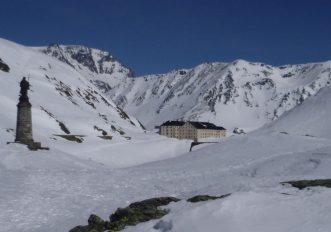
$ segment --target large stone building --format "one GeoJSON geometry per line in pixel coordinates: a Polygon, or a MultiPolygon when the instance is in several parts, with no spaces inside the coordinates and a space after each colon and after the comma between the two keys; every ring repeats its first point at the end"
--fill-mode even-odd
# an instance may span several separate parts
{"type": "Polygon", "coordinates": [[[180,121],[167,121],[160,126],[160,134],[168,137],[180,139],[190,139],[196,141],[198,141],[202,139],[210,137],[214,137],[218,138],[227,136],[226,135],[226,129],[222,127],[220,127],[208,122],[180,121]]]}

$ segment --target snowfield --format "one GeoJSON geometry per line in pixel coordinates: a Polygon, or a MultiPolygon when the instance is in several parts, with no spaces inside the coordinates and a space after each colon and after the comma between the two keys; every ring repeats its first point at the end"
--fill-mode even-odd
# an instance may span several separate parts
{"type": "MultiPolygon", "coordinates": [[[[229,138],[225,142],[207,147],[184,155],[169,159],[126,168],[110,168],[105,164],[71,155],[56,150],[32,152],[19,145],[9,145],[1,150],[0,172],[1,176],[0,220],[2,225],[0,231],[67,231],[78,224],[85,224],[90,213],[95,213],[106,219],[118,207],[124,207],[132,202],[156,196],[175,196],[183,199],[200,194],[220,195],[234,193],[229,197],[215,201],[194,204],[183,201],[170,206],[171,213],[161,220],[172,221],[172,231],[216,231],[220,228],[225,231],[329,231],[331,224],[329,220],[331,204],[326,199],[330,197],[331,190],[324,188],[313,188],[309,190],[299,190],[278,184],[283,181],[301,179],[330,178],[331,152],[330,140],[301,136],[294,136],[275,133],[257,133],[229,138]]],[[[152,229],[159,220],[155,220],[128,229],[128,231],[159,231],[152,229]]]]}
{"type": "Polygon", "coordinates": [[[148,232],[165,231],[179,232],[184,231],[198,232],[205,231],[215,232],[220,231],[230,231],[245,232],[249,231],[260,232],[275,232],[285,231],[298,232],[329,231],[330,227],[330,205],[321,203],[328,201],[331,192],[321,188],[307,191],[299,191],[291,189],[274,189],[268,192],[256,191],[243,192],[237,193],[226,199],[194,204],[185,202],[176,203],[170,206],[171,212],[162,219],[161,223],[151,222],[144,223],[135,227],[133,227],[123,230],[127,232],[140,231],[148,232]]]}
{"type": "MultiPolygon", "coordinates": [[[[290,111],[286,113],[281,117],[273,124],[270,125],[271,129],[281,131],[285,131],[292,134],[305,135],[313,136],[318,137],[331,138],[331,134],[329,132],[329,125],[331,116],[331,112],[329,109],[331,106],[330,98],[331,100],[331,87],[327,86],[322,89],[318,92],[316,97],[307,99],[300,107],[297,107],[290,111]]],[[[270,127],[267,124],[266,127],[270,127]]]]}
{"type": "MultiPolygon", "coordinates": [[[[1,180],[0,201],[0,220],[2,225],[0,231],[67,231],[78,224],[85,224],[90,213],[95,213],[106,219],[117,207],[123,207],[134,201],[141,200],[151,197],[171,195],[184,199],[199,194],[219,195],[233,193],[230,197],[219,200],[194,204],[182,201],[171,206],[171,213],[162,220],[172,221],[172,231],[216,231],[220,228],[225,231],[328,231],[331,227],[329,219],[331,206],[326,199],[330,198],[331,190],[323,188],[314,188],[310,190],[298,190],[278,184],[283,181],[300,179],[323,178],[330,178],[331,153],[330,140],[302,136],[258,133],[249,135],[233,137],[220,144],[214,145],[174,158],[131,167],[114,169],[93,160],[88,160],[56,150],[32,152],[19,145],[4,145],[0,152],[1,156],[0,167],[1,180]]],[[[128,231],[158,231],[153,229],[158,220],[128,228],[128,231]]],[[[109,153],[113,148],[109,147],[109,153]]]]}
{"type": "Polygon", "coordinates": [[[280,183],[285,181],[307,179],[323,179],[331,177],[331,139],[328,132],[331,128],[329,121],[331,110],[331,87],[323,87],[313,96],[302,102],[276,120],[251,133],[231,136],[209,146],[202,146],[189,153],[190,141],[180,141],[163,137],[142,129],[134,117],[124,115],[110,99],[107,105],[102,99],[103,94],[88,80],[75,69],[41,53],[38,49],[32,49],[0,39],[0,59],[11,67],[9,73],[0,71],[0,126],[0,232],[18,231],[23,232],[65,232],[78,225],[85,225],[90,214],[94,213],[105,219],[119,207],[124,207],[133,202],[159,196],[174,196],[183,200],[164,207],[170,209],[170,213],[159,220],[154,220],[127,228],[123,231],[172,232],[242,232],[331,232],[331,188],[317,187],[300,190],[280,183]],[[51,150],[30,151],[21,144],[5,144],[15,139],[16,106],[18,95],[18,82],[22,75],[29,74],[33,89],[29,94],[32,105],[34,138],[51,150]],[[223,195],[228,193],[232,195],[218,200],[190,204],[184,200],[198,194],[223,195]],[[64,134],[56,120],[66,123],[72,135],[82,135],[83,143],[65,140],[55,134],[64,134]],[[75,91],[90,90],[97,100],[93,101],[95,108],[75,91]],[[73,90],[71,99],[65,92],[58,93],[57,88],[60,81],[73,90]],[[100,139],[101,131],[94,129],[95,124],[112,136],[111,140],[100,139]],[[51,118],[40,106],[50,110],[55,116],[51,118]],[[56,78],[56,83],[48,79],[45,75],[56,78]]]}

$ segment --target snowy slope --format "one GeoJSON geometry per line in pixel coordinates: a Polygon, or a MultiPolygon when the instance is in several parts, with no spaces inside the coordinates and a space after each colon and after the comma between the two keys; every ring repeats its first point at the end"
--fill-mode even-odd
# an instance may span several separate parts
{"type": "Polygon", "coordinates": [[[325,87],[318,92],[315,97],[311,97],[298,106],[288,112],[284,114],[276,121],[265,126],[269,131],[270,129],[299,135],[306,135],[318,137],[331,138],[330,129],[331,131],[331,125],[330,121],[331,117],[331,87],[325,87]]]}
{"type": "Polygon", "coordinates": [[[107,66],[115,67],[108,73],[98,70],[97,66],[91,66],[89,61],[94,60],[95,65],[106,59],[95,58],[95,54],[110,54],[101,51],[80,46],[62,46],[54,45],[46,48],[39,48],[45,53],[55,57],[76,68],[76,70],[89,79],[113,99],[115,103],[137,118],[149,129],[165,121],[175,119],[184,119],[210,121],[223,126],[230,130],[236,127],[249,131],[260,127],[266,123],[278,118],[285,112],[293,108],[311,96],[330,83],[331,75],[331,62],[275,67],[266,64],[249,62],[242,60],[238,60],[231,63],[205,63],[191,69],[185,69],[172,71],[166,74],[152,75],[133,78],[130,70],[120,65],[114,60],[108,62],[107,66]],[[83,57],[79,54],[83,51],[90,51],[83,57]]]}
{"type": "MultiPolygon", "coordinates": [[[[280,185],[282,181],[331,177],[331,141],[327,134],[329,87],[324,88],[329,79],[327,68],[330,64],[310,65],[305,78],[301,76],[304,66],[277,68],[280,73],[285,69],[297,74],[291,77],[277,79],[276,90],[292,91],[291,89],[303,88],[313,96],[321,88],[320,92],[267,126],[248,134],[229,137],[219,143],[179,156],[187,147],[185,143],[163,138],[142,130],[133,118],[123,118],[111,101],[109,106],[101,100],[102,95],[90,82],[85,79],[86,69],[80,71],[43,54],[36,49],[28,48],[0,39],[0,61],[10,67],[9,72],[0,70],[1,91],[0,138],[0,231],[46,232],[62,232],[80,224],[84,224],[92,212],[106,219],[118,207],[124,207],[132,202],[152,197],[169,195],[184,199],[199,194],[221,195],[231,193],[229,197],[215,201],[193,204],[182,201],[169,206],[171,210],[160,229],[153,228],[160,220],[155,220],[125,229],[128,231],[166,231],[167,225],[172,227],[171,231],[184,232],[188,231],[263,232],[329,232],[331,228],[330,216],[331,208],[331,189],[313,188],[309,190],[300,190],[280,185]],[[33,90],[30,94],[33,110],[35,139],[51,147],[50,151],[33,152],[18,144],[4,144],[14,139],[15,118],[19,77],[29,74],[33,90]],[[93,101],[95,109],[77,94],[73,94],[72,102],[65,92],[55,91],[60,81],[74,90],[92,90],[99,102],[93,101]],[[52,134],[64,133],[55,119],[50,117],[40,106],[46,109],[67,126],[71,133],[85,135],[83,143],[75,143],[58,138],[52,134]],[[115,137],[108,142],[96,136],[103,132],[93,129],[95,124],[115,137]],[[101,110],[111,124],[125,133],[116,132],[98,115],[101,110]],[[317,87],[307,87],[313,82],[317,87]],[[308,127],[300,131],[306,122],[308,127]],[[132,140],[127,140],[124,136],[130,136],[132,140]],[[304,136],[310,133],[316,137],[304,136]]],[[[269,91],[268,84],[260,85],[252,85],[252,91],[261,93],[257,99],[262,101],[269,91]]],[[[258,121],[247,113],[244,117],[247,128],[272,119],[258,121]]],[[[299,103],[302,95],[292,92],[286,103],[299,103]]],[[[246,77],[253,81],[253,76],[247,75],[236,80],[245,83],[246,77]]],[[[230,66],[226,64],[213,64],[215,69],[230,66]]],[[[139,87],[143,88],[146,80],[138,78],[139,87]]],[[[222,103],[228,94],[221,96],[221,105],[229,105],[222,103]]],[[[294,107],[284,103],[285,110],[294,107]]],[[[209,75],[200,75],[201,82],[209,75]]],[[[241,99],[232,94],[230,99],[241,99]]],[[[130,78],[125,78],[127,84],[132,82],[130,78]]],[[[261,69],[262,65],[255,65],[256,69],[261,69]]],[[[215,81],[219,80],[219,76],[215,74],[215,81]]],[[[196,79],[192,87],[200,82],[196,79]]],[[[219,102],[215,102],[215,113],[219,102]]],[[[253,113],[258,107],[252,107],[253,113]]]]}
{"type": "Polygon", "coordinates": [[[196,204],[182,202],[170,205],[171,213],[163,218],[161,223],[157,220],[142,224],[134,228],[129,228],[124,231],[214,231],[238,232],[251,231],[261,232],[266,231],[304,231],[308,232],[329,231],[331,227],[330,216],[331,205],[327,200],[331,195],[331,190],[324,188],[315,188],[302,190],[281,186],[280,182],[288,180],[331,178],[331,166],[330,125],[330,105],[331,91],[330,87],[326,87],[300,105],[284,114],[277,120],[252,133],[242,136],[229,137],[224,143],[200,149],[187,155],[157,163],[143,165],[144,169],[149,168],[151,172],[157,171],[161,177],[171,168],[171,173],[177,177],[169,178],[166,186],[174,188],[173,179],[177,180],[176,185],[182,187],[180,191],[184,192],[188,189],[195,189],[191,193],[183,195],[187,197],[198,194],[209,194],[220,195],[232,192],[232,196],[213,202],[203,202],[196,204]]]}
{"type": "Polygon", "coordinates": [[[81,70],[87,69],[91,72],[99,74],[107,74],[114,78],[122,73],[122,76],[132,77],[133,75],[132,71],[115,60],[112,55],[108,52],[77,45],[66,46],[62,45],[54,44],[55,45],[50,45],[46,48],[37,48],[37,51],[41,49],[43,53],[50,55],[66,63],[76,69],[81,70]]]}
{"type": "MultiPolygon", "coordinates": [[[[294,231],[325,232],[330,231],[331,225],[329,218],[331,205],[327,200],[331,194],[331,190],[327,189],[300,191],[280,185],[278,182],[299,179],[330,178],[331,153],[330,140],[303,136],[294,136],[277,133],[257,132],[249,135],[231,137],[221,144],[210,146],[179,157],[124,169],[110,169],[91,160],[86,160],[56,151],[34,153],[25,150],[19,146],[3,147],[1,151],[0,170],[0,181],[2,187],[0,191],[0,221],[2,225],[0,231],[25,231],[42,232],[46,230],[57,232],[67,231],[76,225],[85,224],[89,214],[94,213],[106,219],[117,207],[125,207],[131,202],[157,196],[173,195],[183,199],[199,194],[219,195],[233,193],[230,197],[213,202],[193,204],[183,201],[171,206],[171,213],[163,219],[172,222],[174,231],[196,231],[214,231],[224,221],[223,231],[229,232],[248,231],[275,231],[290,232],[294,231]],[[295,210],[303,210],[298,213],[294,214],[295,210]],[[277,223],[280,227],[274,228],[277,223]]],[[[155,220],[129,229],[127,231],[160,231],[151,229],[159,220],[155,220]]]]}
{"type": "MultiPolygon", "coordinates": [[[[169,139],[144,131],[139,122],[134,118],[128,115],[105,96],[90,82],[72,67],[42,53],[36,49],[22,46],[0,38],[0,60],[9,67],[9,71],[0,70],[0,143],[4,144],[15,141],[16,115],[17,111],[16,107],[19,95],[19,82],[23,76],[28,77],[32,87],[29,95],[32,106],[33,133],[35,141],[41,141],[44,146],[48,146],[52,149],[59,149],[65,152],[89,159],[95,159],[108,165],[118,167],[146,162],[177,155],[188,150],[188,143],[169,139]],[[63,136],[77,136],[83,143],[65,140],[63,136]],[[156,152],[151,148],[166,144],[168,149],[156,152]],[[141,145],[145,143],[150,144],[151,150],[146,149],[141,145]],[[126,144],[131,144],[136,150],[125,147],[126,144]],[[120,160],[130,160],[130,162],[123,161],[121,166],[120,160]],[[136,153],[135,158],[131,157],[136,153]],[[113,151],[111,148],[114,144],[113,151]]],[[[103,70],[107,72],[105,65],[103,70]]]]}
{"type": "MultiPolygon", "coordinates": [[[[35,153],[27,151],[19,146],[2,147],[0,165],[0,179],[2,187],[0,193],[0,220],[3,226],[0,231],[26,231],[41,232],[47,230],[58,232],[67,231],[78,224],[85,224],[89,214],[96,213],[105,219],[118,207],[125,207],[131,202],[157,196],[169,195],[184,199],[199,194],[221,195],[231,193],[229,197],[215,201],[193,204],[183,201],[170,205],[171,213],[162,219],[166,225],[172,224],[172,231],[212,231],[239,232],[249,231],[316,232],[327,232],[331,230],[330,215],[331,205],[327,199],[331,196],[331,189],[313,188],[309,190],[299,190],[278,184],[284,181],[303,179],[330,178],[331,152],[330,139],[292,134],[280,133],[276,120],[272,128],[266,127],[252,133],[226,138],[222,143],[209,146],[181,156],[169,159],[121,169],[110,169],[91,160],[82,159],[62,152],[56,155],[57,151],[35,153]]],[[[160,220],[155,220],[129,228],[125,231],[163,231],[153,228],[160,220]]],[[[316,94],[315,101],[320,102],[319,98],[323,98],[324,94],[316,94]]],[[[314,110],[325,111],[323,104],[315,104],[322,107],[314,110]]],[[[166,149],[167,145],[157,147],[161,150],[166,149]]]]}
{"type": "Polygon", "coordinates": [[[32,86],[32,91],[29,93],[33,108],[36,124],[36,136],[39,130],[45,130],[45,126],[51,127],[54,134],[59,133],[64,133],[56,121],[62,122],[72,134],[80,134],[85,135],[90,134],[101,135],[99,131],[95,130],[94,126],[102,128],[110,133],[112,124],[118,131],[114,130],[111,134],[120,135],[120,130],[135,131],[142,131],[139,124],[135,119],[128,116],[112,102],[99,93],[98,89],[87,81],[74,69],[58,61],[33,50],[4,40],[0,40],[1,58],[10,68],[10,72],[1,72],[1,99],[1,108],[8,113],[0,115],[3,117],[0,122],[11,128],[15,127],[16,105],[19,93],[19,82],[23,76],[28,77],[32,86]]]}
{"type": "Polygon", "coordinates": [[[96,85],[100,89],[105,92],[109,91],[112,87],[108,82],[110,79],[112,84],[122,82],[125,78],[134,76],[133,71],[123,65],[116,60],[114,58],[110,52],[102,51],[98,49],[90,48],[84,46],[78,45],[63,45],[53,44],[46,47],[33,48],[55,58],[77,70],[81,74],[92,83],[96,85]]]}
{"type": "Polygon", "coordinates": [[[170,119],[184,119],[210,121],[231,130],[236,127],[249,131],[260,127],[264,124],[276,119],[288,110],[293,108],[309,97],[316,94],[319,90],[330,83],[331,73],[331,62],[313,64],[276,67],[258,63],[253,63],[240,60],[228,64],[220,63],[203,64],[192,69],[175,71],[162,75],[154,75],[136,78],[127,78],[108,92],[116,103],[135,116],[150,128],[170,119]]]}
{"type": "Polygon", "coordinates": [[[324,204],[331,195],[331,191],[326,189],[310,190],[303,192],[285,189],[279,189],[279,191],[261,192],[254,192],[252,191],[235,194],[228,198],[211,202],[204,202],[195,204],[184,202],[174,204],[170,206],[171,212],[161,220],[149,222],[133,227],[128,227],[125,232],[141,231],[148,232],[184,232],[203,232],[201,231],[215,232],[222,231],[227,232],[231,231],[236,232],[266,232],[314,232],[321,231],[326,232],[330,230],[330,224],[329,219],[331,215],[329,204],[324,204]]]}

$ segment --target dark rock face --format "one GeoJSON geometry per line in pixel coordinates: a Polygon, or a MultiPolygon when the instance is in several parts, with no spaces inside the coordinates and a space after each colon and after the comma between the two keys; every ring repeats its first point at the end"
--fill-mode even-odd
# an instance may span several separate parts
{"type": "Polygon", "coordinates": [[[93,82],[95,86],[96,86],[104,93],[105,93],[109,92],[112,88],[109,84],[103,81],[99,80],[94,80],[93,82]]]}
{"type": "Polygon", "coordinates": [[[324,187],[331,188],[331,179],[317,179],[315,180],[304,180],[294,181],[282,182],[282,184],[289,184],[296,188],[301,189],[299,190],[309,187],[317,187],[319,186],[324,187]]]}
{"type": "Polygon", "coordinates": [[[93,214],[89,217],[88,221],[88,225],[86,226],[78,226],[70,230],[70,232],[100,232],[105,230],[106,222],[102,220],[99,216],[93,214]]]}
{"type": "Polygon", "coordinates": [[[72,53],[71,56],[71,58],[75,60],[79,63],[89,68],[89,70],[93,72],[98,73],[98,70],[94,61],[91,54],[91,49],[87,48],[80,48],[76,53],[72,53]]]}
{"type": "Polygon", "coordinates": [[[10,69],[8,65],[2,61],[1,57],[0,59],[0,70],[5,72],[9,72],[10,69]]]}
{"type": "Polygon", "coordinates": [[[139,223],[148,221],[154,219],[158,219],[166,215],[169,211],[165,209],[160,209],[157,207],[167,205],[171,202],[176,202],[180,200],[172,197],[162,197],[160,198],[154,198],[130,204],[127,208],[120,208],[116,210],[117,211],[110,216],[110,221],[108,225],[108,229],[118,231],[124,229],[128,225],[136,225],[139,223]]]}
{"type": "Polygon", "coordinates": [[[146,200],[130,204],[127,208],[118,208],[114,213],[109,216],[110,221],[104,221],[96,215],[91,215],[88,220],[88,226],[78,226],[70,230],[69,232],[93,232],[114,231],[118,231],[122,230],[127,226],[131,226],[139,224],[139,223],[161,218],[170,211],[166,209],[159,209],[160,206],[168,205],[170,203],[179,201],[179,199],[172,197],[161,197],[157,198],[153,198],[146,200]]]}
{"type": "Polygon", "coordinates": [[[198,195],[191,198],[187,199],[188,202],[194,203],[204,201],[214,200],[224,198],[229,196],[232,194],[225,194],[227,195],[217,196],[202,195],[198,195]]]}
{"type": "Polygon", "coordinates": [[[73,135],[70,134],[66,135],[54,135],[62,138],[63,138],[69,141],[80,143],[82,143],[84,141],[83,137],[85,136],[79,135],[73,135]]]}

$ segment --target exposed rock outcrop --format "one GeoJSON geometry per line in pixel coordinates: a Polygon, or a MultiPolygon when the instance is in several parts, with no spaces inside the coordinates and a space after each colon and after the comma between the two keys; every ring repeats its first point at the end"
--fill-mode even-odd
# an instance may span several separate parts
{"type": "Polygon", "coordinates": [[[88,220],[88,225],[84,226],[78,226],[70,230],[70,232],[92,232],[115,231],[119,231],[123,230],[127,226],[133,226],[139,224],[139,223],[161,218],[169,212],[169,210],[158,208],[161,206],[167,205],[172,202],[176,202],[180,200],[173,197],[160,197],[158,198],[153,198],[138,202],[132,203],[128,207],[124,208],[118,208],[114,213],[109,216],[109,221],[105,221],[96,215],[91,215],[88,220]]]}
{"type": "Polygon", "coordinates": [[[217,196],[201,195],[199,195],[192,197],[186,200],[189,202],[194,203],[204,201],[215,200],[224,198],[229,196],[232,194],[224,194],[226,195],[217,196]]]}
{"type": "Polygon", "coordinates": [[[0,59],[0,70],[5,72],[9,72],[10,69],[8,65],[2,61],[1,57],[0,59]]]}
{"type": "Polygon", "coordinates": [[[314,180],[302,180],[294,181],[282,182],[282,184],[289,184],[292,186],[301,190],[302,189],[310,187],[319,187],[317,186],[331,188],[331,179],[316,179],[314,180]]]}

